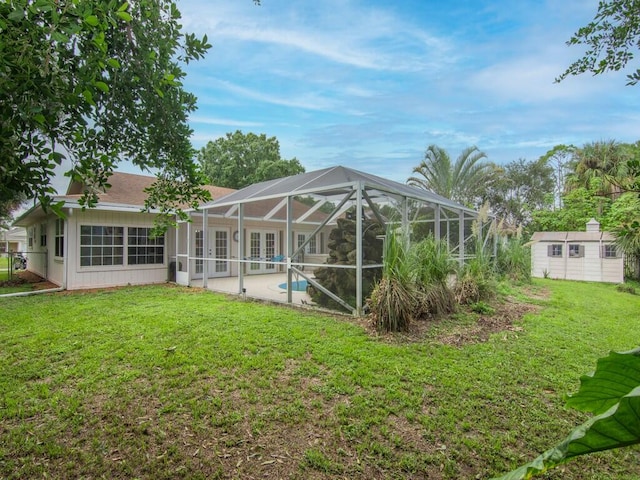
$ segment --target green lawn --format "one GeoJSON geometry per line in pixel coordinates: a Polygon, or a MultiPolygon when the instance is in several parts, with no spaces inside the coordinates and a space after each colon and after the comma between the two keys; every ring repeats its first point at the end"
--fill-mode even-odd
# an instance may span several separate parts
{"type": "MultiPolygon", "coordinates": [[[[627,350],[637,346],[640,323],[640,296],[617,292],[614,285],[537,280],[534,292],[550,291],[550,298],[533,300],[543,306],[538,313],[528,315],[513,329],[493,334],[487,342],[450,346],[438,340],[460,331],[455,322],[442,322],[420,342],[397,338],[375,338],[355,322],[287,308],[233,300],[209,292],[166,286],[129,288],[93,293],[53,294],[0,300],[0,478],[234,478],[465,479],[488,478],[515,467],[556,443],[588,416],[564,408],[563,396],[578,389],[579,376],[593,370],[597,359],[612,350],[627,350]]],[[[543,477],[549,479],[636,479],[640,477],[639,449],[626,449],[581,459],[543,477]]]]}
{"type": "MultiPolygon", "coordinates": [[[[0,282],[8,280],[9,275],[8,262],[9,261],[7,256],[0,256],[0,282]]],[[[7,254],[2,254],[5,255],[7,254]]]]}
{"type": "Polygon", "coordinates": [[[0,256],[0,295],[5,294],[21,292],[29,291],[33,290],[33,284],[7,285],[3,285],[3,282],[9,281],[9,270],[8,266],[9,262],[9,258],[6,256],[0,256]]]}

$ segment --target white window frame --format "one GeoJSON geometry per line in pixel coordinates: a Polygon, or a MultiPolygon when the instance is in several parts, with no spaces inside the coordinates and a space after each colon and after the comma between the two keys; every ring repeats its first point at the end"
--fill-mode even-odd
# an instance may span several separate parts
{"type": "Polygon", "coordinates": [[[145,226],[131,226],[87,223],[80,225],[78,237],[78,267],[83,270],[137,268],[156,268],[166,266],[166,237],[162,235],[152,240],[148,238],[153,227],[145,226]],[[93,258],[101,257],[100,264],[93,264],[93,258]],[[116,231],[110,230],[106,236],[104,229],[119,229],[116,231]],[[117,243],[120,237],[120,232],[122,236],[121,243],[117,243]],[[82,232],[86,228],[92,233],[82,232]],[[94,235],[94,229],[99,229],[100,235],[97,230],[94,235]],[[103,245],[104,240],[111,240],[103,245]],[[87,241],[87,235],[90,243],[82,243],[87,241]],[[89,264],[83,264],[88,259],[89,264]],[[156,261],[161,257],[161,262],[156,261]],[[130,262],[135,258],[135,263],[130,262]]]}
{"type": "Polygon", "coordinates": [[[64,254],[64,229],[65,225],[64,223],[64,219],[60,218],[56,218],[55,222],[54,239],[54,256],[57,258],[63,258],[64,254]]]}

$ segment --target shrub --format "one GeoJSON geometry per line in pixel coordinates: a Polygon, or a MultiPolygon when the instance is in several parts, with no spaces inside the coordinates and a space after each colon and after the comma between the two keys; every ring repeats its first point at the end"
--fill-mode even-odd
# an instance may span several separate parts
{"type": "Polygon", "coordinates": [[[530,281],[531,269],[531,254],[529,249],[525,246],[520,238],[512,238],[503,243],[499,243],[498,246],[496,261],[496,272],[500,275],[516,281],[530,281]]]}
{"type": "Polygon", "coordinates": [[[456,283],[454,287],[454,295],[457,302],[461,304],[466,304],[478,302],[482,300],[489,300],[495,297],[497,288],[492,262],[490,256],[485,250],[480,240],[476,236],[476,242],[475,257],[471,259],[458,269],[458,274],[456,283]]]}
{"type": "Polygon", "coordinates": [[[495,309],[490,305],[483,301],[479,301],[471,305],[470,307],[473,312],[483,315],[491,315],[495,313],[495,309]]]}
{"type": "Polygon", "coordinates": [[[417,296],[410,283],[406,283],[395,277],[383,277],[381,281],[375,287],[371,295],[371,314],[375,325],[377,329],[389,332],[407,331],[414,314],[417,296]]]}
{"type": "Polygon", "coordinates": [[[406,331],[420,301],[420,294],[415,287],[412,276],[411,266],[409,262],[407,242],[403,235],[388,228],[385,241],[382,278],[374,288],[370,300],[371,313],[374,323],[379,330],[390,331],[406,331]]]}
{"type": "Polygon", "coordinates": [[[634,286],[626,284],[618,284],[616,287],[617,290],[624,293],[628,293],[634,295],[636,294],[636,290],[634,286]]]}
{"type": "Polygon", "coordinates": [[[418,312],[419,316],[430,315],[440,315],[455,312],[456,305],[454,295],[448,285],[449,276],[456,272],[456,262],[451,258],[446,245],[430,236],[413,246],[410,251],[410,259],[411,269],[415,279],[416,287],[422,294],[419,299],[418,312]]]}

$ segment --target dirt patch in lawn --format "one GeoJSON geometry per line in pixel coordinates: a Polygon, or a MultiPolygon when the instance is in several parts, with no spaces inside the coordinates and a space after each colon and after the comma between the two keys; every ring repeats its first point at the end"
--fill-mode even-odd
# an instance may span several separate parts
{"type": "Polygon", "coordinates": [[[0,288],[5,287],[30,286],[32,290],[41,290],[55,288],[59,286],[32,272],[26,270],[22,271],[14,272],[11,280],[0,282],[0,288]]]}

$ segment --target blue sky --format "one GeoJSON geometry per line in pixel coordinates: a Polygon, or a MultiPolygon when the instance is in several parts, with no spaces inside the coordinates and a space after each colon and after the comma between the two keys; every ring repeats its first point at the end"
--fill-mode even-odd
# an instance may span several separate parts
{"type": "Polygon", "coordinates": [[[278,137],[283,159],[298,158],[308,171],[339,164],[404,182],[421,160],[429,143],[445,148],[454,158],[467,146],[476,145],[492,162],[505,163],[519,158],[536,159],[558,143],[581,145],[592,141],[613,139],[627,143],[640,139],[639,87],[627,87],[623,72],[594,77],[587,74],[556,84],[553,80],[583,52],[582,47],[568,47],[565,43],[577,29],[593,19],[598,1],[573,0],[557,1],[433,1],[323,0],[319,1],[263,0],[261,7],[248,0],[185,0],[179,3],[185,29],[201,35],[206,33],[213,46],[204,60],[188,65],[186,87],[198,97],[199,110],[192,115],[193,143],[197,148],[235,129],[278,137]]]}
{"type": "Polygon", "coordinates": [[[207,36],[213,46],[205,59],[188,65],[185,87],[197,96],[199,108],[190,118],[195,148],[237,129],[278,138],[283,159],[298,158],[308,171],[340,164],[404,182],[423,158],[427,145],[435,144],[446,149],[454,159],[465,148],[474,144],[488,155],[488,160],[503,164],[521,158],[534,160],[559,143],[579,146],[598,140],[636,141],[640,139],[640,87],[627,87],[624,73],[609,73],[601,76],[581,75],[555,85],[554,80],[584,50],[580,47],[568,47],[565,43],[577,29],[590,21],[597,10],[597,0],[402,1],[356,0],[263,0],[259,7],[250,0],[180,0],[184,30],[207,36]]]}

